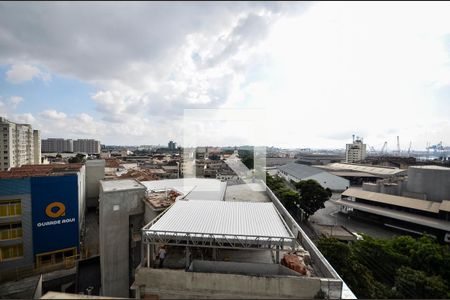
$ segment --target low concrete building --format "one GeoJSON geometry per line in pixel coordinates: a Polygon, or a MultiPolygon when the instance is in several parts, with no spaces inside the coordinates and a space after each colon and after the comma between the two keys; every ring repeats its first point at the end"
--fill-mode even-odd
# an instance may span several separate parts
{"type": "Polygon", "coordinates": [[[364,183],[362,188],[351,188],[342,193],[342,199],[336,202],[341,205],[341,211],[345,213],[360,215],[364,217],[368,217],[386,226],[390,227],[417,235],[426,233],[434,235],[441,241],[450,243],[450,168],[431,166],[416,166],[408,168],[408,178],[378,180],[376,183],[364,183]]]}
{"type": "Polygon", "coordinates": [[[192,200],[200,200],[208,199],[219,201],[224,200],[226,184],[215,179],[208,179],[191,178],[187,179],[174,179],[139,182],[133,179],[109,180],[100,180],[100,196],[99,200],[100,210],[100,229],[99,227],[102,283],[103,296],[129,297],[129,288],[134,278],[134,270],[141,261],[141,238],[140,229],[147,223],[156,217],[174,202],[176,197],[192,200]]]}
{"type": "Polygon", "coordinates": [[[329,173],[321,169],[295,163],[292,163],[278,167],[277,175],[284,178],[288,181],[292,180],[296,182],[303,180],[308,180],[310,179],[315,180],[324,188],[328,188],[334,191],[342,191],[346,189],[350,186],[349,180],[343,178],[329,173]]]}

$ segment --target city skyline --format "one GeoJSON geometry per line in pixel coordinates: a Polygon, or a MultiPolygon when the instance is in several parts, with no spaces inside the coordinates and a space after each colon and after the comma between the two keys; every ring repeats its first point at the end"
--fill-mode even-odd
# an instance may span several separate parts
{"type": "MultiPolygon", "coordinates": [[[[254,133],[260,144],[285,148],[345,148],[345,144],[351,142],[353,134],[363,137],[365,142],[379,151],[386,140],[390,149],[396,149],[398,135],[403,151],[412,143],[412,149],[423,150],[427,143],[450,146],[450,55],[450,3],[410,3],[406,5],[379,3],[287,3],[283,2],[193,3],[29,3],[25,4],[1,2],[0,10],[0,115],[14,122],[28,123],[41,132],[42,138],[94,138],[107,145],[167,144],[170,139],[183,144],[183,115],[186,109],[264,109],[267,117],[261,120],[265,129],[254,133]]],[[[244,137],[237,134],[211,139],[211,145],[218,146],[246,144],[244,137]]]]}

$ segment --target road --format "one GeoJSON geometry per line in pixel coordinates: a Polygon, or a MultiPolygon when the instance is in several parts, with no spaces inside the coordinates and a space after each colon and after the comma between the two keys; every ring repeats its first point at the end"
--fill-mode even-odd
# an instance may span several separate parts
{"type": "Polygon", "coordinates": [[[325,208],[318,210],[309,220],[312,226],[315,227],[315,224],[326,225],[343,225],[348,229],[353,232],[364,233],[373,237],[378,238],[391,238],[398,235],[398,233],[394,232],[387,228],[383,226],[376,224],[372,222],[360,220],[361,219],[351,218],[344,214],[339,212],[339,206],[334,202],[340,198],[340,194],[334,194],[329,201],[325,202],[325,208]]]}

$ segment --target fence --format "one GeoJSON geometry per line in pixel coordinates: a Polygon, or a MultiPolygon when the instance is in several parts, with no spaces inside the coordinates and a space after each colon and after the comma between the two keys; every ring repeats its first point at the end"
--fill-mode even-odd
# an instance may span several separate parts
{"type": "Polygon", "coordinates": [[[0,283],[8,281],[17,281],[23,278],[47,273],[59,270],[68,269],[74,268],[76,266],[76,262],[80,259],[79,255],[74,255],[76,256],[66,257],[62,262],[49,265],[41,266],[37,268],[35,267],[27,267],[17,268],[6,270],[2,270],[0,273],[0,283]]]}

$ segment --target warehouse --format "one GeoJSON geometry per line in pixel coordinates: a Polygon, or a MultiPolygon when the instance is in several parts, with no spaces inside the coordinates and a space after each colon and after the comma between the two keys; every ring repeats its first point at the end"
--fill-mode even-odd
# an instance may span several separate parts
{"type": "Polygon", "coordinates": [[[315,180],[324,188],[328,188],[333,191],[342,191],[346,189],[350,186],[349,180],[343,178],[329,173],[321,169],[305,165],[295,163],[291,163],[278,167],[278,171],[277,175],[284,178],[288,181],[292,180],[296,182],[303,180],[307,180],[311,179],[315,180]]]}
{"type": "Polygon", "coordinates": [[[71,164],[69,165],[25,165],[19,168],[13,168],[9,171],[0,172],[0,270],[28,267],[40,267],[52,264],[63,263],[66,258],[76,256],[79,251],[80,230],[84,221],[85,197],[85,167],[81,164],[71,164]]]}
{"type": "Polygon", "coordinates": [[[407,169],[408,177],[395,180],[379,180],[375,183],[364,183],[362,188],[351,188],[342,193],[342,199],[336,202],[341,206],[341,212],[357,215],[377,221],[386,226],[407,232],[419,235],[426,233],[433,235],[439,240],[445,242],[450,242],[450,168],[435,166],[414,166],[407,169]]]}

